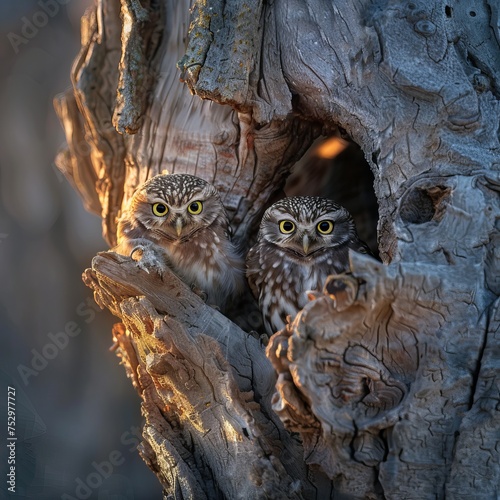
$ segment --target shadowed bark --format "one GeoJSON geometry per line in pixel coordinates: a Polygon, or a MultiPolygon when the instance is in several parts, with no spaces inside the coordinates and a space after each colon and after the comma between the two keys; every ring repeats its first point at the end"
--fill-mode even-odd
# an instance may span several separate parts
{"type": "MultiPolygon", "coordinates": [[[[252,243],[262,210],[279,196],[292,166],[319,135],[339,133],[359,144],[372,170],[379,212],[378,237],[382,263],[353,253],[350,274],[331,277],[286,329],[271,337],[266,358],[260,341],[205,304],[170,273],[162,277],[139,270],[133,260],[110,253],[98,255],[83,277],[100,303],[123,321],[115,327],[116,349],[141,396],[147,421],[140,452],[168,493],[176,498],[327,498],[337,494],[351,498],[493,498],[500,492],[498,343],[500,146],[499,141],[500,41],[498,7],[493,2],[364,0],[353,1],[196,1],[190,18],[188,2],[103,0],[82,21],[82,50],[73,67],[74,88],[55,100],[69,147],[58,155],[58,165],[80,193],[88,209],[101,214],[107,242],[115,244],[117,219],[137,185],[161,171],[193,173],[218,186],[242,250],[252,243]]],[[[247,324],[251,303],[237,305],[231,317],[245,316],[247,324]]]]}

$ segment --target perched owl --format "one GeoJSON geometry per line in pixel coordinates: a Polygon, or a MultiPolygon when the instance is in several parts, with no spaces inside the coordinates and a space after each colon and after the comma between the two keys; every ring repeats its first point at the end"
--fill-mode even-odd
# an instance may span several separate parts
{"type": "Polygon", "coordinates": [[[208,304],[224,308],[228,298],[239,293],[244,285],[244,261],[231,241],[231,230],[228,217],[215,187],[202,179],[191,175],[184,174],[156,175],[138,188],[131,199],[127,210],[120,219],[118,225],[118,245],[114,250],[124,255],[131,255],[135,249],[150,248],[151,244],[161,247],[163,257],[169,267],[187,284],[197,288],[206,294],[208,304]]]}
{"type": "Polygon", "coordinates": [[[348,248],[363,253],[371,253],[366,244],[359,239],[352,217],[346,209],[328,199],[316,197],[293,197],[284,199],[274,204],[265,212],[261,222],[257,244],[250,249],[247,258],[247,278],[253,293],[259,303],[267,333],[270,335],[285,327],[287,314],[293,316],[308,303],[305,291],[322,289],[327,275],[345,272],[349,267],[348,248]]]}

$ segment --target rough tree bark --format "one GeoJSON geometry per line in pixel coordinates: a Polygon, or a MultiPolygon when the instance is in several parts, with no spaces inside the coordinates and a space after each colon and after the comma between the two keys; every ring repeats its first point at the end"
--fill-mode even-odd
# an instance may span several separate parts
{"type": "Polygon", "coordinates": [[[73,88],[55,100],[69,147],[58,155],[58,165],[79,191],[87,207],[102,216],[104,233],[110,245],[115,243],[116,220],[137,185],[161,171],[193,173],[213,182],[220,190],[242,248],[248,248],[263,209],[279,195],[290,169],[317,136],[340,131],[360,145],[374,174],[379,210],[379,249],[383,262],[352,254],[351,274],[332,277],[285,330],[272,336],[266,353],[257,339],[241,330],[250,313],[246,303],[235,314],[234,323],[200,301],[171,273],[162,278],[140,271],[130,259],[106,252],[97,256],[83,277],[100,303],[122,319],[114,331],[117,351],[141,397],[146,423],[140,452],[169,494],[176,498],[496,498],[500,491],[500,381],[498,376],[500,328],[499,228],[500,156],[499,132],[500,62],[499,8],[494,0],[449,1],[343,0],[203,0],[195,1],[190,18],[188,2],[167,0],[100,0],[82,21],[82,49],[73,68],[73,88]]]}

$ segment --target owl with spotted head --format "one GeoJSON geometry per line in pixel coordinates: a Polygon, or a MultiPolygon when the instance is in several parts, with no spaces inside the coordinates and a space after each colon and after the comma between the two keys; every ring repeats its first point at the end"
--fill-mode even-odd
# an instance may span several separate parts
{"type": "Polygon", "coordinates": [[[187,284],[196,288],[205,294],[207,303],[223,309],[228,299],[241,291],[244,285],[244,262],[231,240],[231,229],[228,217],[217,190],[214,186],[202,179],[188,174],[162,174],[152,178],[138,188],[131,199],[127,209],[118,222],[118,244],[114,251],[126,255],[131,255],[136,248],[142,248],[154,245],[160,247],[168,266],[187,284]]]}
{"type": "Polygon", "coordinates": [[[266,210],[262,219],[256,245],[250,249],[247,258],[247,279],[261,310],[266,330],[269,335],[285,327],[287,315],[295,316],[307,303],[306,290],[321,290],[328,275],[342,273],[349,269],[349,249],[362,253],[371,253],[366,244],[358,237],[353,219],[346,209],[326,198],[312,197],[291,197],[279,201],[266,210]]]}

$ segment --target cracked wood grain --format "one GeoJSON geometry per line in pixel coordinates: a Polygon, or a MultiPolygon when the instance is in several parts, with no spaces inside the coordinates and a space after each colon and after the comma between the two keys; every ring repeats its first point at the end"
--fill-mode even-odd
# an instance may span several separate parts
{"type": "MultiPolygon", "coordinates": [[[[491,380],[493,358],[485,359],[482,336],[473,336],[469,332],[486,330],[484,313],[478,309],[469,296],[468,284],[456,285],[461,278],[451,272],[439,273],[434,266],[403,264],[396,266],[384,266],[366,256],[351,254],[352,275],[330,277],[323,292],[311,294],[311,301],[284,331],[276,333],[270,340],[267,354],[279,374],[273,408],[290,430],[301,433],[308,463],[320,463],[340,492],[359,498],[382,495],[388,498],[427,498],[447,488],[455,493],[455,478],[450,480],[450,472],[457,467],[455,442],[463,455],[466,444],[472,446],[473,436],[480,441],[483,436],[490,436],[495,415],[474,420],[480,398],[475,375],[477,359],[481,360],[481,377],[491,380]],[[422,448],[427,458],[422,461],[422,448]],[[469,403],[471,397],[475,402],[472,407],[469,403]],[[474,426],[481,422],[480,430],[474,426]]],[[[484,491],[490,491],[498,476],[494,469],[483,471],[488,478],[483,484],[484,491]]],[[[485,403],[490,409],[498,389],[479,389],[485,396],[485,403]]],[[[474,485],[469,471],[460,483],[465,488],[474,485]]],[[[494,452],[492,446],[485,456],[494,452]]]]}
{"type": "MultiPolygon", "coordinates": [[[[60,152],[58,163],[80,192],[88,208],[101,214],[107,241],[113,243],[116,219],[139,183],[164,170],[197,174],[218,186],[242,249],[249,246],[264,207],[278,196],[291,167],[319,134],[340,131],[359,144],[372,169],[379,211],[379,248],[384,264],[353,254],[351,274],[332,277],[284,331],[272,336],[268,350],[277,378],[256,339],[207,306],[169,274],[166,280],[141,273],[128,259],[110,254],[99,255],[85,278],[99,302],[123,320],[114,330],[117,354],[124,360],[127,373],[142,396],[147,419],[141,454],[172,497],[292,496],[310,498],[492,498],[499,491],[498,407],[498,333],[500,182],[499,43],[498,8],[493,2],[324,0],[255,2],[195,0],[191,19],[188,2],[161,1],[160,13],[148,28],[161,35],[154,60],[142,56],[157,42],[141,37],[142,23],[133,21],[129,46],[124,38],[119,1],[103,0],[83,20],[81,52],[73,70],[74,91],[59,100],[58,111],[65,128],[69,150],[60,152]],[[139,55],[149,95],[130,93],[130,134],[119,135],[111,123],[120,99],[120,74],[134,77],[134,54],[139,55]],[[86,137],[90,148],[77,154],[86,137]],[[179,82],[178,61],[186,84],[179,82]],[[241,475],[238,485],[231,474],[241,475]]],[[[132,15],[139,3],[123,0],[123,8],[132,15]]]]}
{"type": "Polygon", "coordinates": [[[284,498],[301,498],[315,490],[308,479],[305,465],[289,459],[302,453],[300,443],[285,431],[280,421],[270,408],[275,377],[259,340],[245,333],[216,310],[208,306],[171,272],[167,270],[161,278],[154,273],[149,274],[138,268],[132,259],[108,252],[94,258],[92,268],[85,271],[83,281],[93,290],[98,304],[109,309],[122,320],[123,326],[115,326],[116,349],[143,400],[146,424],[141,452],[152,469],[157,472],[165,489],[173,494],[178,486],[182,496],[203,490],[209,498],[219,493],[228,498],[260,498],[260,490],[284,498]],[[170,460],[177,464],[174,468],[167,466],[172,478],[182,473],[184,484],[176,485],[176,481],[164,479],[163,467],[156,462],[170,460]],[[207,490],[204,483],[210,476],[213,486],[207,490]]]}
{"type": "Polygon", "coordinates": [[[160,16],[158,3],[143,0],[142,4],[137,0],[122,0],[121,5],[122,30],[121,37],[121,57],[119,67],[119,79],[117,89],[116,103],[113,115],[113,124],[119,133],[135,134],[142,124],[148,96],[148,90],[152,83],[152,73],[149,68],[149,61],[153,56],[158,45],[161,29],[158,20],[160,16]]]}
{"type": "Polygon", "coordinates": [[[302,121],[290,114],[257,126],[253,112],[238,112],[227,106],[193,98],[186,86],[181,83],[176,64],[185,49],[184,41],[189,23],[189,3],[169,0],[161,8],[154,2],[141,4],[124,0],[121,6],[114,0],[102,0],[84,16],[82,23],[82,48],[75,62],[72,75],[73,91],[60,97],[56,109],[65,131],[68,144],[73,146],[69,154],[62,151],[57,162],[65,176],[75,180],[75,185],[88,206],[101,213],[103,220],[103,234],[110,247],[116,245],[116,221],[137,187],[149,178],[164,171],[197,175],[214,184],[219,190],[242,249],[246,248],[246,234],[255,228],[270,197],[281,190],[293,164],[321,133],[321,127],[314,123],[302,121]],[[74,98],[80,115],[69,115],[63,111],[71,106],[74,98]],[[90,172],[84,182],[79,180],[82,172],[90,172]],[[78,155],[78,146],[86,152],[78,155]],[[97,192],[100,207],[95,205],[97,192]]]}

